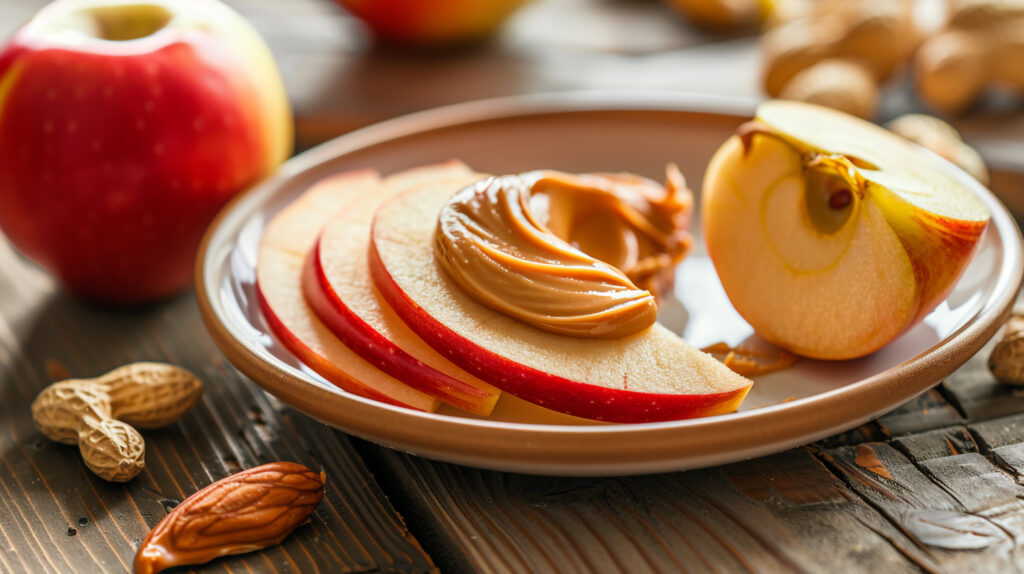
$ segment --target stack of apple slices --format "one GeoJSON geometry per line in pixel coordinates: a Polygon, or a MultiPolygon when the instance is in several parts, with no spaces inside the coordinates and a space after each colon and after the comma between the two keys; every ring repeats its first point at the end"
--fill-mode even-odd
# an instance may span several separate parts
{"type": "Polygon", "coordinates": [[[426,181],[445,181],[458,187],[472,173],[461,164],[448,164],[412,170],[384,179],[371,170],[350,172],[322,181],[278,214],[268,225],[260,246],[257,268],[257,282],[261,308],[272,331],[289,350],[317,373],[346,391],[396,405],[434,412],[442,401],[475,414],[489,415],[500,393],[496,388],[463,373],[420,342],[380,301],[370,281],[366,261],[369,226],[376,202],[426,181]],[[329,228],[326,242],[319,242],[325,225],[329,228]],[[324,274],[323,260],[332,272],[332,280],[324,274]],[[357,212],[366,215],[352,219],[357,212]]]}
{"type": "Polygon", "coordinates": [[[458,189],[480,178],[459,162],[452,163],[409,170],[384,179],[373,191],[348,204],[326,225],[306,262],[303,283],[306,299],[316,314],[342,342],[380,370],[452,406],[479,414],[490,414],[500,392],[492,386],[466,373],[448,361],[414,334],[379,296],[370,276],[367,257],[372,219],[379,206],[397,194],[426,184],[439,184],[458,189]]]}
{"type": "Polygon", "coordinates": [[[257,274],[260,303],[270,327],[282,343],[312,369],[348,392],[415,409],[434,411],[441,402],[483,416],[492,410],[501,390],[548,409],[590,419],[614,422],[641,422],[711,415],[734,411],[753,384],[658,325],[642,334],[615,340],[592,340],[546,333],[477,304],[452,283],[434,260],[431,236],[442,204],[461,188],[483,177],[457,161],[402,172],[383,179],[374,171],[348,172],[321,182],[277,215],[268,226],[260,247],[257,274]]]}

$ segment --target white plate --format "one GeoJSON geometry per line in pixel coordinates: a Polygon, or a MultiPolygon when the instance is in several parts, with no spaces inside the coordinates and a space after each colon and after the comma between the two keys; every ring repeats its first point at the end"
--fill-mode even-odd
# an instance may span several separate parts
{"type": "MultiPolygon", "coordinates": [[[[648,93],[593,93],[509,98],[453,106],[396,119],[343,136],[291,160],[276,175],[227,206],[208,231],[197,264],[197,288],[202,316],[224,354],[244,373],[285,402],[333,426],[378,443],[436,459],[502,470],[548,474],[589,475],[634,474],[707,466],[750,458],[807,443],[861,424],[892,409],[935,384],[965,362],[994,334],[1012,306],[1022,278],[1021,237],[1015,222],[996,197],[965,175],[964,180],[992,210],[993,220],[972,263],[948,299],[915,328],[870,357],[846,362],[802,361],[791,369],[759,378],[738,413],[692,420],[626,425],[590,426],[544,424],[549,418],[504,398],[492,419],[473,419],[452,410],[429,414],[386,405],[341,391],[302,365],[270,336],[254,298],[254,269],[257,247],[266,221],[320,178],[348,169],[370,166],[385,173],[457,157],[479,171],[505,174],[546,167],[571,171],[629,171],[659,179],[667,162],[676,162],[698,193],[704,168],[715,149],[752,113],[753,103],[648,93]]],[[[695,345],[740,342],[753,332],[730,306],[699,240],[695,250],[679,269],[675,304],[662,309],[661,319],[695,345]]]]}

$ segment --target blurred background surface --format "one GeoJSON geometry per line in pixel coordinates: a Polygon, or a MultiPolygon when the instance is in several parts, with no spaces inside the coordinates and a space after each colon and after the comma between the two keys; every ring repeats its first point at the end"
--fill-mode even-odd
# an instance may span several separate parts
{"type": "MultiPolygon", "coordinates": [[[[695,93],[756,101],[770,96],[765,90],[764,72],[770,65],[761,32],[808,15],[807,6],[861,6],[859,15],[840,15],[841,26],[852,26],[858,18],[870,39],[872,23],[892,12],[897,5],[913,5],[915,23],[924,31],[907,44],[913,46],[940,30],[955,7],[980,7],[981,21],[1008,22],[1008,15],[990,11],[989,5],[1024,14],[1024,2],[1016,0],[904,0],[889,2],[860,2],[853,0],[528,0],[481,43],[453,48],[396,47],[379,41],[369,26],[340,5],[361,3],[357,0],[228,0],[266,39],[280,67],[295,115],[297,152],[364,125],[420,110],[476,99],[520,94],[595,89],[637,89],[695,93]],[[714,29],[677,9],[681,5],[759,5],[763,13],[748,24],[714,29]]],[[[1024,159],[1024,118],[1019,91],[988,90],[980,102],[945,116],[996,172],[990,185],[1018,215],[1024,211],[1020,165],[1024,159]]],[[[877,103],[872,102],[870,117],[882,123],[905,113],[935,111],[915,91],[914,58],[908,55],[876,86],[877,103]]],[[[0,37],[6,37],[44,5],[47,0],[0,0],[0,37]]],[[[812,90],[839,92],[841,98],[858,88],[824,86],[837,74],[823,69],[811,79],[812,90]]],[[[1006,52],[1010,74],[1024,75],[1021,54],[1006,52]]],[[[409,5],[455,6],[459,0],[419,0],[409,5]]],[[[799,43],[806,33],[786,30],[776,35],[799,43]]],[[[869,49],[881,55],[898,49],[882,41],[869,49]]],[[[809,30],[822,30],[836,24],[812,20],[809,30]]],[[[514,0],[491,0],[496,4],[508,4],[514,0]]],[[[1015,26],[1024,31],[1024,17],[1015,26]]],[[[821,52],[820,47],[811,46],[808,52],[821,52]]],[[[1024,50],[1024,36],[1016,48],[1024,50]]]]}
{"type": "MultiPolygon", "coordinates": [[[[232,0],[227,2],[248,18],[269,43],[282,71],[296,115],[298,149],[302,149],[358,127],[409,112],[467,100],[516,94],[584,89],[630,88],[680,91],[758,99],[765,97],[762,87],[762,63],[757,26],[742,31],[713,32],[700,29],[661,0],[533,0],[514,13],[488,41],[470,48],[441,50],[380,48],[367,26],[331,0],[232,0]]],[[[1016,111],[1015,104],[996,103],[954,118],[954,124],[983,149],[982,153],[997,164],[1005,159],[997,140],[1024,139],[1024,116],[1016,111]]],[[[876,119],[885,120],[910,111],[928,111],[914,94],[906,67],[902,67],[883,86],[876,119]]],[[[0,0],[0,36],[6,36],[48,2],[43,0],[0,0]]],[[[920,10],[929,26],[942,19],[942,3],[924,0],[920,10]]]]}

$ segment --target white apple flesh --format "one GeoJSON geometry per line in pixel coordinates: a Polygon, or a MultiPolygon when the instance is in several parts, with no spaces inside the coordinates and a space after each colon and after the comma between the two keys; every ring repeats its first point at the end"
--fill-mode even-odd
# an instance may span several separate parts
{"type": "Polygon", "coordinates": [[[433,234],[440,208],[459,189],[448,182],[438,182],[397,197],[380,207],[373,221],[369,264],[376,286],[395,312],[425,341],[457,365],[508,393],[555,411],[591,419],[614,422],[644,422],[720,414],[735,410],[753,384],[658,324],[643,333],[620,339],[587,339],[545,332],[478,304],[449,279],[434,259],[433,234]]]}
{"type": "Polygon", "coordinates": [[[318,319],[304,298],[302,288],[302,272],[307,255],[315,243],[319,232],[330,217],[346,204],[375,188],[381,179],[373,170],[341,174],[320,182],[274,217],[268,225],[260,245],[256,267],[259,304],[272,332],[284,346],[310,368],[339,387],[351,393],[384,402],[430,412],[438,409],[438,400],[384,373],[347,347],[318,319]]]}
{"type": "Polygon", "coordinates": [[[848,359],[870,354],[918,323],[947,296],[969,261],[988,222],[988,210],[951,170],[957,169],[880,127],[826,108],[794,102],[771,101],[759,106],[754,130],[726,141],[709,164],[703,187],[702,224],[706,246],[724,288],[735,308],[761,336],[798,354],[821,359],[848,359]]]}
{"type": "Polygon", "coordinates": [[[371,221],[378,207],[396,194],[426,182],[444,182],[456,189],[482,178],[460,162],[454,162],[412,169],[389,176],[358,199],[346,205],[324,227],[316,246],[307,259],[303,280],[306,299],[320,319],[351,349],[383,371],[424,391],[455,407],[480,415],[490,415],[500,394],[499,390],[460,369],[416,336],[382,299],[371,281],[367,258],[371,221]]]}

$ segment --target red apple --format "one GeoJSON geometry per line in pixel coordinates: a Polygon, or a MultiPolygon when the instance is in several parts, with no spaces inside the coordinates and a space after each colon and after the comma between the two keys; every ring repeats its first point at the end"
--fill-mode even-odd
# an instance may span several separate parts
{"type": "Polygon", "coordinates": [[[577,338],[543,331],[481,305],[464,293],[442,270],[434,259],[433,234],[440,209],[458,188],[445,181],[427,183],[382,205],[377,211],[372,224],[369,266],[375,283],[384,299],[417,335],[458,366],[510,394],[555,411],[591,419],[615,422],[643,422],[711,415],[734,411],[753,384],[658,324],[639,334],[618,339],[577,338]]]}
{"type": "Polygon", "coordinates": [[[290,111],[280,77],[266,45],[242,17],[216,0],[59,0],[46,7],[11,37],[0,55],[0,227],[19,250],[58,277],[71,292],[96,302],[130,304],[174,294],[190,283],[193,258],[205,226],[230,197],[272,171],[290,153],[292,138],[290,111]]]}
{"type": "Polygon", "coordinates": [[[344,7],[367,24],[381,40],[393,44],[412,46],[433,46],[471,43],[485,39],[495,31],[501,23],[528,0],[336,0],[344,7]]]}
{"type": "Polygon", "coordinates": [[[384,372],[455,407],[481,415],[488,415],[493,409],[500,393],[496,388],[470,375],[450,362],[415,335],[380,297],[371,279],[367,259],[371,221],[377,208],[394,195],[425,182],[446,181],[457,187],[482,178],[460,162],[453,162],[412,169],[389,176],[371,190],[344,206],[324,227],[316,244],[307,257],[303,280],[303,289],[307,302],[322,322],[349,348],[384,372]]]}

